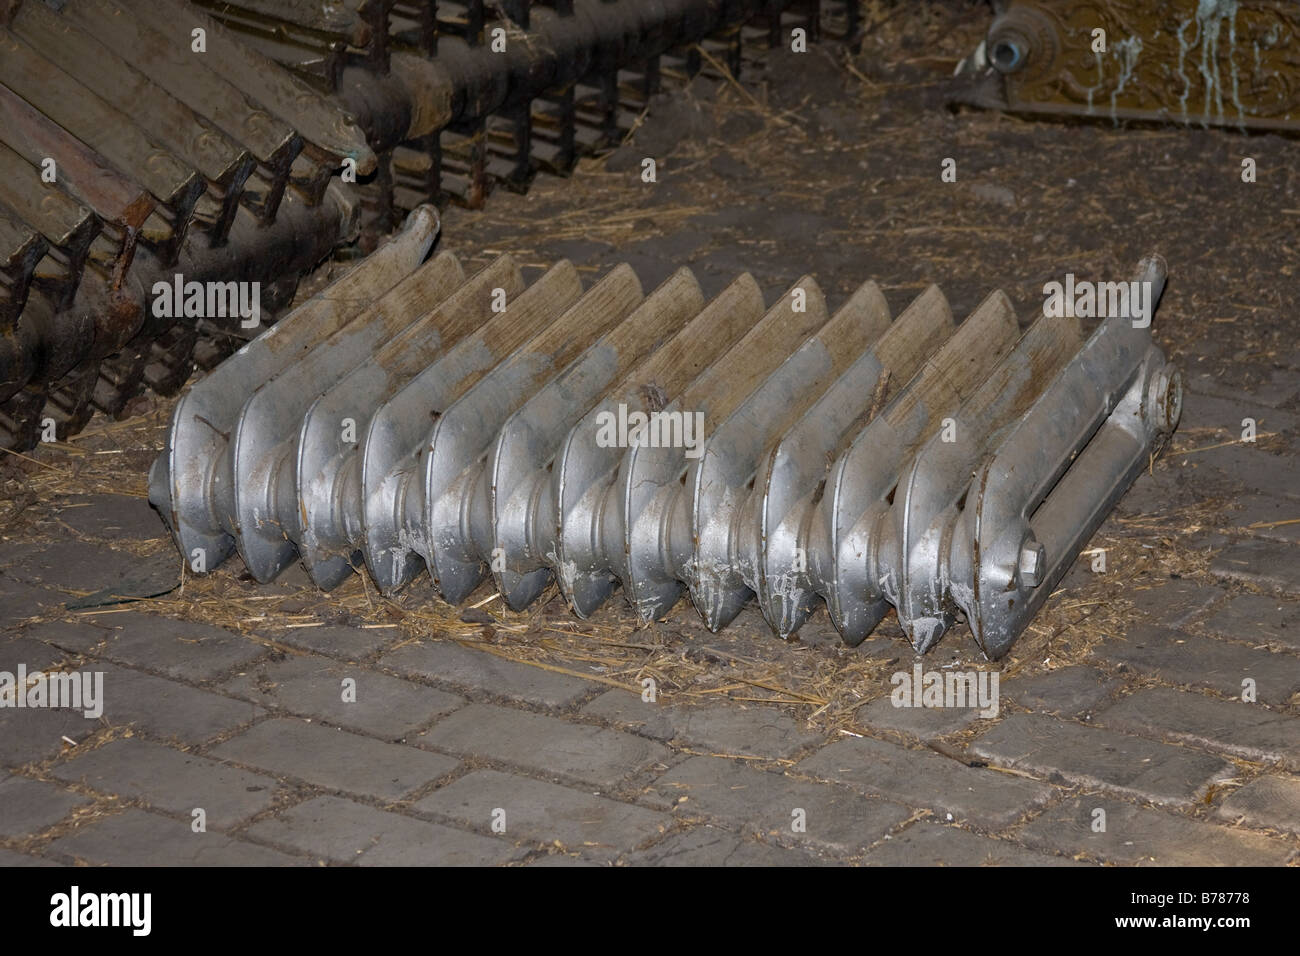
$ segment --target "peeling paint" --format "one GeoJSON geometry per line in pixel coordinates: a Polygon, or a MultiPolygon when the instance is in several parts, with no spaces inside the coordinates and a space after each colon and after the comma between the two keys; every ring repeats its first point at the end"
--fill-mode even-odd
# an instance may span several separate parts
{"type": "Polygon", "coordinates": [[[1112,48],[1120,64],[1120,71],[1116,85],[1111,94],[1111,115],[1114,122],[1118,125],[1117,106],[1117,99],[1134,75],[1138,59],[1143,49],[1143,45],[1140,36],[1133,35],[1115,43],[1112,48]]]}
{"type": "Polygon", "coordinates": [[[1045,70],[1016,69],[1003,74],[1004,105],[1014,111],[1107,117],[1115,124],[1128,120],[1175,120],[1187,125],[1293,130],[1300,127],[1300,84],[1296,77],[1297,51],[1300,47],[1300,4],[1283,0],[1181,0],[1157,6],[1130,0],[1020,0],[993,22],[988,37],[1015,27],[1017,21],[1051,23],[1033,43],[1045,47],[1050,41],[1055,67],[1045,70]],[[1104,53],[1091,49],[1091,27],[1099,22],[1115,36],[1104,53]]]}

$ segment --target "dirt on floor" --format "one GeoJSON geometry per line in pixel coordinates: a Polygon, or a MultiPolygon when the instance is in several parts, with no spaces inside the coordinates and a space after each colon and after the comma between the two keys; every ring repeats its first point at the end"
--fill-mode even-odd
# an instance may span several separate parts
{"type": "MultiPolygon", "coordinates": [[[[827,44],[804,54],[776,51],[734,79],[701,75],[684,91],[655,101],[625,144],[600,159],[583,161],[570,179],[540,176],[526,195],[497,190],[483,211],[446,210],[440,247],[462,256],[468,272],[509,251],[535,276],[559,258],[570,258],[590,281],[621,261],[631,263],[648,290],[686,264],[711,296],[744,271],[754,274],[770,303],[804,274],[815,276],[833,310],[868,278],[880,283],[896,315],[931,282],[940,285],[957,316],[968,315],[992,289],[1004,289],[1026,323],[1041,309],[1044,283],[1071,274],[1096,281],[1128,279],[1142,255],[1159,251],[1169,263],[1169,283],[1156,318],[1156,340],[1190,377],[1208,375],[1228,396],[1248,395],[1300,366],[1293,319],[1299,305],[1300,179],[1294,139],[1229,131],[1046,121],[953,107],[954,66],[978,44],[992,15],[984,3],[868,4],[869,31],[858,54],[827,44]],[[1257,161],[1257,183],[1241,182],[1244,157],[1257,161]],[[957,182],[940,181],[944,159],[956,160],[957,182]],[[656,159],[657,182],[641,180],[645,157],[656,159]]],[[[912,653],[892,615],[860,649],[845,648],[821,611],[793,642],[774,639],[752,608],[722,634],[711,635],[685,600],[663,621],[641,628],[620,600],[589,621],[576,621],[553,590],[527,614],[511,613],[485,589],[463,610],[439,603],[423,578],[395,600],[382,599],[362,575],[323,597],[296,570],[271,587],[253,583],[236,559],[206,578],[187,577],[179,590],[148,602],[152,611],[274,637],[283,627],[325,622],[400,628],[411,640],[450,639],[549,669],[571,670],[631,689],[653,676],[667,700],[731,699],[775,701],[825,729],[849,729],[860,702],[889,693],[889,673],[910,666],[912,653]]],[[[999,669],[1007,676],[1063,667],[1125,631],[1135,591],[1172,577],[1207,581],[1211,551],[1237,528],[1231,475],[1197,465],[1196,454],[1236,436],[1213,427],[1183,427],[1141,482],[1147,490],[1112,514],[1089,546],[1107,549],[1109,574],[1092,574],[1081,560],[999,669]]],[[[145,496],[147,467],[160,448],[171,403],[150,397],[125,421],[96,420],[77,438],[0,462],[0,536],[10,541],[61,535],[56,506],[69,495],[100,491],[145,496]]],[[[988,667],[964,626],[949,634],[929,656],[931,664],[988,667]]],[[[1296,436],[1271,427],[1265,414],[1259,423],[1262,451],[1293,450],[1296,436]]]]}

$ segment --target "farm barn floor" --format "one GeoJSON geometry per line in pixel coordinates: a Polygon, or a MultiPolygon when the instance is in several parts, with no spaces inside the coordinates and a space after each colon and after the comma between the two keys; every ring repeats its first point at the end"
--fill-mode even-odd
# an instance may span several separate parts
{"type": "Polygon", "coordinates": [[[891,616],[861,648],[844,648],[822,612],[789,644],[770,636],[755,610],[712,636],[687,602],[646,628],[617,600],[588,622],[574,619],[554,592],[526,614],[510,613],[485,589],[464,610],[439,603],[423,579],[389,602],[360,577],[324,596],[296,568],[271,585],[255,584],[236,558],[204,578],[190,576],[145,498],[148,466],[161,447],[171,403],[143,397],[128,420],[96,420],[80,436],[0,463],[0,671],[70,669],[104,673],[103,714],[92,720],[66,710],[0,708],[0,864],[84,863],[919,864],[1288,864],[1300,851],[1300,687],[1300,352],[1291,318],[1300,310],[1300,181],[1291,140],[1226,131],[1057,123],[947,107],[954,64],[979,42],[987,10],[911,4],[880,12],[859,56],[831,48],[774,54],[735,83],[698,78],[686,93],[656,104],[624,146],[567,180],[540,176],[526,196],[497,191],[483,211],[448,210],[440,244],[477,266],[506,251],[538,270],[565,256],[591,278],[626,260],[649,287],[689,264],[710,295],[749,270],[771,301],[803,274],[814,274],[834,308],[868,277],[880,282],[896,314],[931,281],[939,283],[959,317],[1001,287],[1028,321],[1052,278],[1123,279],[1149,250],[1167,257],[1171,280],[1156,318],[1156,340],[1183,368],[1188,389],[1181,428],[1094,537],[1034,624],[1002,662],[985,662],[964,627],[917,660],[891,616]],[[891,675],[921,668],[997,671],[999,710],[893,708],[891,675]],[[956,159],[957,183],[939,181],[943,159],[956,159]],[[641,181],[642,158],[657,160],[657,183],[641,181]],[[1258,182],[1240,181],[1244,157],[1257,161],[1258,182]],[[641,700],[644,677],[659,689],[655,704],[641,700]],[[1257,424],[1256,442],[1240,441],[1245,418],[1257,424]],[[355,681],[356,703],[342,702],[345,679],[355,681]]]}

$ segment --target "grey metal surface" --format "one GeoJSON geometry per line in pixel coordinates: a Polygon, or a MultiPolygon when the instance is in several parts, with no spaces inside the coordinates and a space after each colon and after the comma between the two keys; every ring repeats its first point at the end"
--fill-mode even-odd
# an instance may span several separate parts
{"type": "MultiPolygon", "coordinates": [[[[964,512],[952,531],[951,556],[952,595],[968,618],[974,636],[989,657],[1001,658],[1044,602],[1083,546],[1138,474],[1177,426],[1182,406],[1182,375],[1152,342],[1150,328],[1136,328],[1130,320],[1117,316],[1105,319],[1071,361],[1043,390],[1030,409],[1016,422],[973,479],[964,512]],[[1038,566],[1027,581],[1026,564],[1038,566]],[[1026,562],[1041,547],[1042,557],[1026,562]]],[[[1158,302],[1166,281],[1166,264],[1159,256],[1149,256],[1140,263],[1135,280],[1150,284],[1152,308],[1158,302]]]]}
{"type": "Polygon", "coordinates": [[[353,271],[299,307],[184,394],[174,409],[168,444],[150,472],[150,499],[163,515],[186,559],[211,569],[233,553],[236,543],[230,530],[235,524],[231,500],[234,482],[231,441],[247,397],[272,378],[290,368],[336,330],[347,326],[365,307],[418,267],[437,235],[439,220],[432,208],[424,207],[411,214],[405,229],[353,271]]]}
{"type": "MultiPolygon", "coordinates": [[[[437,226],[428,213],[368,262],[255,341],[183,399],[173,422],[169,453],[154,468],[152,498],[167,514],[181,550],[206,549],[208,571],[237,548],[254,577],[268,581],[299,556],[317,584],[332,588],[363,564],[384,593],[426,580],[450,603],[464,602],[488,577],[511,607],[526,608],[554,581],[575,613],[588,616],[618,589],[642,620],[659,619],[687,593],[710,629],[722,629],[753,598],[777,635],[791,636],[825,599],[831,620],[849,644],[858,644],[892,606],[914,647],[922,653],[963,620],[990,658],[1004,655],[1141,466],[1178,423],[1181,380],[1151,341],[1150,324],[1108,317],[1084,341],[1076,318],[1038,317],[1022,335],[1009,299],[995,291],[957,326],[942,292],[932,285],[891,323],[885,297],[869,281],[831,316],[815,280],[805,275],[767,310],[752,279],[744,275],[706,305],[690,272],[682,269],[647,297],[629,266],[619,266],[584,293],[574,266],[562,261],[529,286],[507,255],[469,278],[447,252],[416,268],[437,226]]],[[[1164,283],[1164,261],[1151,256],[1138,271],[1157,302],[1164,283]]]]}

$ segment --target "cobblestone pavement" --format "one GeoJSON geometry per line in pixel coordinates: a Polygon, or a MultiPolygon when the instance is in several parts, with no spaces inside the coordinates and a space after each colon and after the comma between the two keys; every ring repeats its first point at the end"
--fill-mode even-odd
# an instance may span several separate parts
{"type": "MultiPolygon", "coordinates": [[[[914,656],[891,621],[858,650],[840,646],[821,612],[792,645],[775,642],[752,611],[715,637],[683,603],[664,621],[638,630],[620,606],[577,628],[556,598],[531,615],[508,615],[483,591],[468,611],[445,610],[421,587],[389,606],[356,578],[339,593],[322,597],[296,569],[269,586],[253,584],[236,559],[201,581],[189,576],[143,496],[147,466],[161,444],[165,402],[124,423],[93,423],[81,438],[4,462],[0,543],[0,671],[102,673],[102,714],[89,718],[68,709],[0,707],[0,865],[167,863],[171,864],[896,865],[1296,864],[1300,853],[1300,469],[1300,354],[1292,334],[1243,342],[1254,307],[1287,310],[1295,285],[1242,288],[1243,262],[1214,245],[1210,272],[1194,226],[1213,214],[1183,195],[1134,229],[1186,227],[1158,323],[1162,342],[1188,370],[1189,395],[1174,446],[1139,479],[1009,657],[991,666],[960,628],[918,663],[926,670],[990,670],[1001,677],[999,712],[893,707],[891,675],[912,672],[914,656]],[[1258,423],[1257,442],[1239,440],[1245,418],[1258,423]],[[659,690],[653,703],[638,693],[648,677],[659,690]],[[1238,289],[1216,299],[1204,282],[1238,289]]],[[[545,262],[566,254],[587,270],[629,258],[647,275],[690,261],[716,284],[748,266],[770,291],[820,262],[840,296],[870,275],[904,277],[886,290],[895,309],[948,262],[959,273],[954,312],[1014,268],[1015,253],[987,247],[965,272],[960,235],[890,231],[895,200],[871,199],[864,214],[884,224],[866,243],[881,260],[867,270],[859,252],[798,239],[834,233],[850,190],[889,175],[908,123],[950,150],[993,141],[1023,163],[980,161],[991,187],[961,194],[952,221],[969,222],[1028,187],[1065,133],[988,114],[956,117],[889,104],[889,69],[858,64],[876,85],[839,112],[822,107],[816,135],[779,130],[790,153],[853,180],[822,207],[787,198],[744,146],[707,152],[675,139],[660,152],[685,151],[687,180],[665,164],[654,210],[669,237],[619,241],[594,190],[637,174],[638,162],[537,184],[528,197],[495,196],[486,214],[451,213],[444,224],[458,251],[522,250],[545,262]],[[888,142],[842,157],[868,122],[892,125],[888,142]],[[582,229],[603,239],[562,238],[571,209],[594,210],[582,229]],[[927,264],[914,275],[890,268],[910,255],[927,264]]],[[[1169,176],[1158,155],[1212,165],[1239,148],[1231,133],[1084,129],[1081,164],[1129,147],[1149,153],[1153,191],[1169,176]]],[[[1007,250],[1054,242],[1015,299],[1024,308],[1048,269],[1067,267],[1074,249],[1109,249],[1119,227],[1061,239],[1052,210],[1006,213],[1007,250]]],[[[1299,202],[1276,178],[1249,210],[1213,212],[1233,222],[1299,202]]],[[[1263,170],[1280,141],[1251,137],[1263,170]]],[[[1072,168],[1059,171],[1102,190],[1103,180],[1072,168]]]]}

